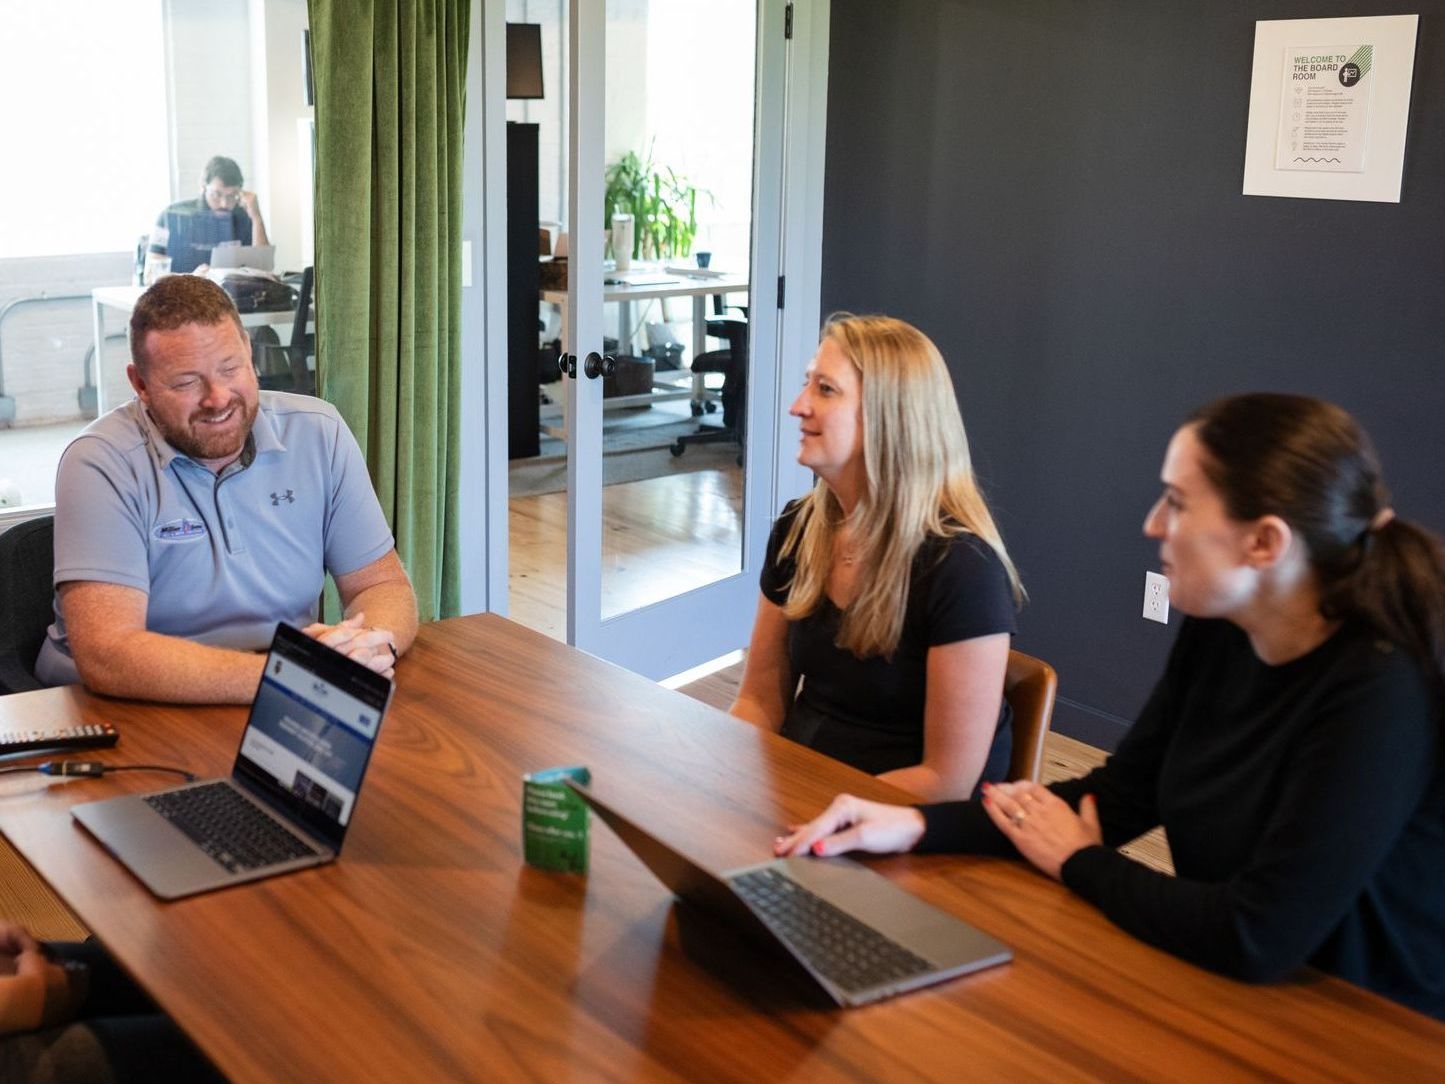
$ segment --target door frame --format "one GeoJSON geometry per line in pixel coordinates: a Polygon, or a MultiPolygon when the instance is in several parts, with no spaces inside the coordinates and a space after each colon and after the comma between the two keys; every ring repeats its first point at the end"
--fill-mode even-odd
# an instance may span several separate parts
{"type": "MultiPolygon", "coordinates": [[[[506,291],[505,0],[483,0],[472,5],[467,80],[468,110],[464,125],[462,384],[460,492],[460,568],[462,612],[508,612],[508,551],[506,291]]],[[[765,71],[763,49],[785,50],[779,83],[759,86],[756,102],[760,122],[768,103],[780,96],[783,160],[777,183],[781,212],[776,265],[786,282],[784,306],[776,310],[777,373],[774,381],[753,383],[748,404],[750,429],[759,439],[747,474],[749,491],[759,486],[761,497],[745,506],[769,509],[766,515],[745,517],[745,567],[759,567],[771,522],[785,501],[808,490],[812,475],[793,461],[796,427],[785,411],[815,348],[819,328],[827,71],[830,0],[761,0],[759,22],[773,9],[793,26],[790,40],[760,35],[758,71],[765,71]]],[[[653,644],[610,655],[620,664],[657,678],[693,665],[675,665],[664,645],[653,644]]],[[[719,628],[699,621],[692,647],[712,657],[746,645],[749,627],[719,628]]],[[[635,640],[628,632],[652,607],[604,621],[609,634],[635,640]]],[[[710,587],[683,595],[693,606],[708,606],[710,587]]],[[[772,292],[753,282],[754,307],[772,292]]]]}

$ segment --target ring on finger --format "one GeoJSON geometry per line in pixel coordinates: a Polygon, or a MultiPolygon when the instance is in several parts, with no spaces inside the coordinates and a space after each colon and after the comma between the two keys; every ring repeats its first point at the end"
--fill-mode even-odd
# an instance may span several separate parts
{"type": "Polygon", "coordinates": [[[1027,813],[1020,808],[1014,813],[1010,819],[1015,827],[1022,827],[1027,818],[1027,813]]]}

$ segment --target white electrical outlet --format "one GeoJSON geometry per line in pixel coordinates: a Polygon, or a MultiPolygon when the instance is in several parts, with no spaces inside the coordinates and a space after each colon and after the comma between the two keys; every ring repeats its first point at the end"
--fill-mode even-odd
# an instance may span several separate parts
{"type": "Polygon", "coordinates": [[[1161,574],[1150,571],[1146,573],[1142,616],[1146,619],[1168,624],[1169,611],[1169,580],[1161,574]]]}

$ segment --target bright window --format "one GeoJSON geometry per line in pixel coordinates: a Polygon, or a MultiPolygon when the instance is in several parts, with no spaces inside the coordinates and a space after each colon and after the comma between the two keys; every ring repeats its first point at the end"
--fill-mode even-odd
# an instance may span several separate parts
{"type": "Polygon", "coordinates": [[[0,171],[0,259],[131,250],[157,214],[156,195],[168,191],[167,111],[160,0],[45,0],[2,0],[4,34],[0,35],[0,101],[6,102],[4,134],[6,168],[0,171]]]}

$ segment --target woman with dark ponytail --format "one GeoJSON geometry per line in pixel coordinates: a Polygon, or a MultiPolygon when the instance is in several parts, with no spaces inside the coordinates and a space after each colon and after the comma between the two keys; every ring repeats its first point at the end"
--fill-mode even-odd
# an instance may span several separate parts
{"type": "Polygon", "coordinates": [[[1370,438],[1349,414],[1333,404],[1302,396],[1259,394],[1228,397],[1198,411],[1188,422],[1207,454],[1202,463],[1205,475],[1222,496],[1227,514],[1235,520],[1255,520],[1275,512],[1300,535],[1321,589],[1321,613],[1325,618],[1363,624],[1416,657],[1439,693],[1445,693],[1445,552],[1436,536],[1396,516],[1370,438]]]}
{"type": "Polygon", "coordinates": [[[841,795],[822,815],[775,842],[779,854],[945,850],[1022,856],[1099,907],[1114,922],[1143,940],[1203,966],[1253,982],[1280,979],[1307,963],[1445,1019],[1445,743],[1439,710],[1445,694],[1445,550],[1437,537],[1395,515],[1369,438],[1345,410],[1301,395],[1253,394],[1222,399],[1195,413],[1172,438],[1162,471],[1164,493],[1146,518],[1145,533],[1158,540],[1173,607],[1187,615],[1165,671],[1134,726],[1107,762],[1084,778],[1043,787],[1029,782],[988,787],[981,801],[898,808],[841,795]],[[1170,877],[1134,863],[1113,849],[1159,824],[1166,826],[1178,876],[1170,877]]]}

